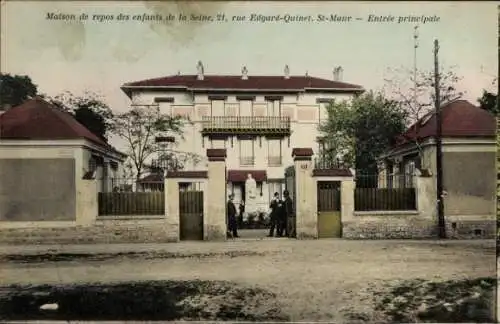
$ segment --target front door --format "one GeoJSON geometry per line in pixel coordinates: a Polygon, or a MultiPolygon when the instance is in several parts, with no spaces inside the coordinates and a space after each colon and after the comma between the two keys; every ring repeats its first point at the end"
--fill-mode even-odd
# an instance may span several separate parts
{"type": "Polygon", "coordinates": [[[340,182],[330,181],[319,181],[317,184],[317,189],[318,197],[317,195],[318,219],[318,238],[337,238],[341,237],[342,233],[340,199],[340,182]]]}

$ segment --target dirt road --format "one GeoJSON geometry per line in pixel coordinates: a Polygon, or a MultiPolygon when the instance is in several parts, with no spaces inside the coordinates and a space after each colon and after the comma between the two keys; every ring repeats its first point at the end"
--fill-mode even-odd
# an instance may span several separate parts
{"type": "MultiPolygon", "coordinates": [[[[196,243],[192,242],[160,245],[110,245],[62,246],[0,247],[0,285],[5,286],[12,284],[32,285],[37,284],[109,283],[118,282],[157,281],[190,281],[194,280],[213,281],[227,281],[239,287],[258,288],[275,294],[276,305],[288,320],[298,320],[348,322],[353,321],[351,314],[362,314],[363,321],[381,320],[374,311],[373,297],[400,281],[421,279],[439,282],[448,280],[485,277],[496,277],[495,241],[360,241],[328,240],[300,241],[284,239],[265,240],[248,240],[220,243],[196,243]]],[[[261,303],[272,303],[261,299],[261,303]]]]}

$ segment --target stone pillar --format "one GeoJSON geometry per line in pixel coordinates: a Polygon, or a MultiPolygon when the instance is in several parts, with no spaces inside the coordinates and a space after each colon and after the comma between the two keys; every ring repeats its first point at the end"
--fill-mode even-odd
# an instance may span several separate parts
{"type": "Polygon", "coordinates": [[[427,174],[422,174],[422,173],[416,176],[416,205],[418,211],[422,218],[433,220],[437,220],[437,212],[436,189],[436,182],[434,177],[425,175],[427,174]]]}
{"type": "Polygon", "coordinates": [[[179,194],[179,187],[177,179],[173,178],[168,178],[168,173],[165,179],[164,189],[165,197],[165,205],[166,223],[172,234],[171,241],[180,241],[180,217],[179,194]]]}
{"type": "Polygon", "coordinates": [[[313,150],[310,148],[294,148],[292,151],[292,156],[294,160],[295,176],[295,197],[296,201],[295,222],[295,231],[297,239],[306,239],[310,238],[314,239],[318,238],[318,232],[317,227],[318,219],[316,211],[317,198],[311,196],[307,193],[316,192],[315,181],[312,176],[312,160],[313,150]]]}
{"type": "Polygon", "coordinates": [[[207,207],[204,217],[206,230],[204,234],[204,240],[226,240],[227,223],[226,222],[226,165],[225,161],[226,157],[226,149],[207,149],[208,167],[208,183],[204,203],[207,207]]]}
{"type": "Polygon", "coordinates": [[[342,223],[352,221],[354,221],[355,201],[354,202],[355,190],[355,183],[353,177],[344,177],[341,182],[341,217],[342,223]]]}
{"type": "Polygon", "coordinates": [[[93,179],[86,180],[84,179],[78,179],[76,186],[77,190],[76,195],[76,221],[77,225],[93,225],[98,215],[98,200],[97,202],[98,195],[97,184],[97,180],[93,179]]]}

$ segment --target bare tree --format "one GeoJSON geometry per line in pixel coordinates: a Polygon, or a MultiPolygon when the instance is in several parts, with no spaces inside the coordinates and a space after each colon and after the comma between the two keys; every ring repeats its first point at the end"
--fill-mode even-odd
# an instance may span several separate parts
{"type": "Polygon", "coordinates": [[[125,140],[130,165],[129,165],[138,180],[147,166],[147,161],[156,154],[160,154],[162,150],[161,145],[156,142],[156,137],[163,136],[166,134],[183,137],[183,129],[185,124],[189,122],[186,118],[179,116],[172,116],[161,113],[157,105],[145,105],[143,106],[133,106],[132,109],[124,113],[119,114],[115,116],[112,131],[116,135],[125,140]]]}
{"type": "MultiPolygon", "coordinates": [[[[434,85],[434,74],[433,70],[417,70],[415,74],[413,70],[405,68],[398,68],[394,69],[389,69],[389,77],[384,79],[385,83],[385,87],[384,91],[389,98],[399,103],[406,113],[407,125],[413,125],[411,140],[414,140],[417,147],[420,151],[418,136],[421,126],[419,122],[425,116],[432,116],[434,107],[435,96],[434,85]]],[[[465,93],[458,90],[457,85],[462,78],[455,73],[453,66],[448,68],[441,67],[439,76],[440,82],[440,102],[445,103],[457,99],[465,93]]]]}

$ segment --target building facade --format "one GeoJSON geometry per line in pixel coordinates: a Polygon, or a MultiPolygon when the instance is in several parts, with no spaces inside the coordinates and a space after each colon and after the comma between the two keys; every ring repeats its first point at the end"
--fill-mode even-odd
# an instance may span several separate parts
{"type": "Polygon", "coordinates": [[[67,226],[92,222],[95,218],[90,205],[97,191],[111,191],[111,180],[119,174],[122,162],[126,159],[126,155],[118,151],[79,123],[70,115],[41,98],[34,98],[12,108],[0,115],[0,226],[9,227],[62,225],[67,226]]]}
{"type": "MultiPolygon", "coordinates": [[[[245,66],[239,75],[205,75],[202,63],[198,62],[196,75],[177,75],[128,83],[123,85],[122,89],[131,100],[132,105],[158,105],[162,113],[185,116],[193,122],[185,128],[184,139],[177,139],[176,151],[198,153],[202,158],[208,148],[225,148],[227,152],[227,171],[228,193],[234,193],[236,204],[245,199],[244,185],[248,174],[252,174],[257,183],[263,207],[267,210],[268,202],[274,192],[283,193],[285,169],[293,163],[291,154],[293,147],[312,147],[317,153],[320,149],[318,126],[327,116],[327,104],[333,100],[348,100],[364,91],[362,86],[341,82],[341,69],[335,69],[333,81],[309,76],[291,76],[287,65],[282,76],[250,76],[245,66]]],[[[193,161],[184,167],[188,170],[206,170],[206,161],[198,162],[193,161]]]]}
{"type": "MultiPolygon", "coordinates": [[[[441,107],[442,115],[442,159],[444,211],[447,220],[451,223],[459,224],[458,230],[467,231],[484,228],[489,228],[494,222],[496,210],[496,196],[495,192],[496,184],[496,121],[494,116],[488,112],[464,100],[456,100],[445,104],[441,107]]],[[[379,160],[380,175],[384,178],[391,178],[391,176],[412,173],[417,170],[430,176],[436,182],[437,167],[436,162],[436,144],[435,140],[437,127],[435,114],[429,113],[411,127],[399,137],[399,143],[379,160]]],[[[404,181],[407,177],[397,177],[398,181],[392,182],[392,187],[406,187],[410,185],[404,181]]]]}

